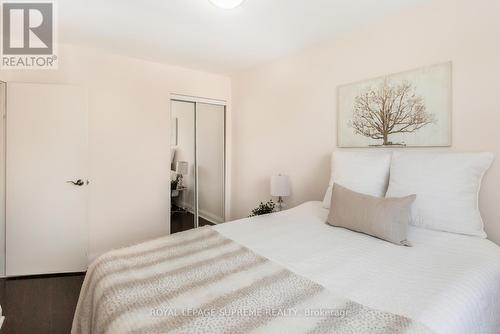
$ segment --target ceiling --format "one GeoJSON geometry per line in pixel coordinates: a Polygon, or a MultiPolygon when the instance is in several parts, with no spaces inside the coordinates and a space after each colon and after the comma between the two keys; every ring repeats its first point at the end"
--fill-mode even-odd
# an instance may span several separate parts
{"type": "Polygon", "coordinates": [[[214,7],[208,0],[58,0],[59,37],[61,42],[99,47],[116,53],[144,59],[222,73],[233,73],[278,58],[324,41],[390,14],[429,0],[246,0],[241,7],[231,10],[225,10],[214,7]]]}

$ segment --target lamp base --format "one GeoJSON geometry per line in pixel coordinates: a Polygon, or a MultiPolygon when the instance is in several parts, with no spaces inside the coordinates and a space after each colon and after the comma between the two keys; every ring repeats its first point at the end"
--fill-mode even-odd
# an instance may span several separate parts
{"type": "Polygon", "coordinates": [[[285,207],[283,198],[280,195],[278,198],[277,204],[277,208],[278,212],[283,210],[285,207]]]}
{"type": "Polygon", "coordinates": [[[183,182],[183,176],[182,174],[178,174],[177,178],[178,180],[177,186],[178,190],[179,188],[183,188],[184,187],[183,182]]]}

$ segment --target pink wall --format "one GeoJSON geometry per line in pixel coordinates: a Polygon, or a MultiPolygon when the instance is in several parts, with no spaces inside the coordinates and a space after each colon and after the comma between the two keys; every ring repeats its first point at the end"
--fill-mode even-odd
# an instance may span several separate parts
{"type": "MultiPolygon", "coordinates": [[[[453,148],[440,150],[469,151],[491,151],[500,159],[500,4],[497,0],[465,1],[437,0],[396,15],[325,44],[290,57],[235,75],[233,79],[233,130],[232,218],[247,216],[253,206],[269,198],[269,175],[279,172],[290,174],[293,186],[293,196],[287,200],[292,206],[305,201],[322,199],[329,177],[329,155],[336,147],[336,86],[343,84],[447,61],[453,61],[453,148]]],[[[500,244],[500,162],[497,161],[484,179],[480,205],[490,238],[500,244]]]]}
{"type": "Polygon", "coordinates": [[[231,80],[225,76],[140,60],[111,54],[94,49],[65,45],[60,48],[59,70],[10,71],[0,70],[0,80],[28,82],[78,84],[88,90],[89,122],[90,176],[91,184],[89,199],[89,255],[91,259],[106,251],[169,233],[170,165],[170,93],[208,97],[230,101],[231,95],[231,80]]]}

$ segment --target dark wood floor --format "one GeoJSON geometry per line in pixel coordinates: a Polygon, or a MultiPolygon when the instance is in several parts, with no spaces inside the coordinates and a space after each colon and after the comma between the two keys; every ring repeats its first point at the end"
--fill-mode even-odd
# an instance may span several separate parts
{"type": "MultiPolygon", "coordinates": [[[[176,233],[188,230],[194,228],[194,215],[189,212],[183,211],[174,213],[175,210],[179,210],[178,208],[174,207],[172,211],[171,218],[171,234],[176,233]]],[[[199,226],[214,225],[213,223],[203,218],[199,217],[199,226]]]]}
{"type": "Polygon", "coordinates": [[[82,283],[84,278],[84,274],[73,274],[71,275],[0,279],[0,301],[5,319],[0,334],[66,334],[70,333],[72,321],[82,283]]]}

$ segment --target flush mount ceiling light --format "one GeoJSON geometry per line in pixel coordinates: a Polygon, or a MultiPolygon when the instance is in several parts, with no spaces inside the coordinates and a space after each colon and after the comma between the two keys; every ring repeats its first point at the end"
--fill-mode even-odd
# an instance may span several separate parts
{"type": "Polygon", "coordinates": [[[245,0],[208,0],[216,6],[223,9],[232,9],[237,7],[241,5],[244,1],[245,0]]]}

